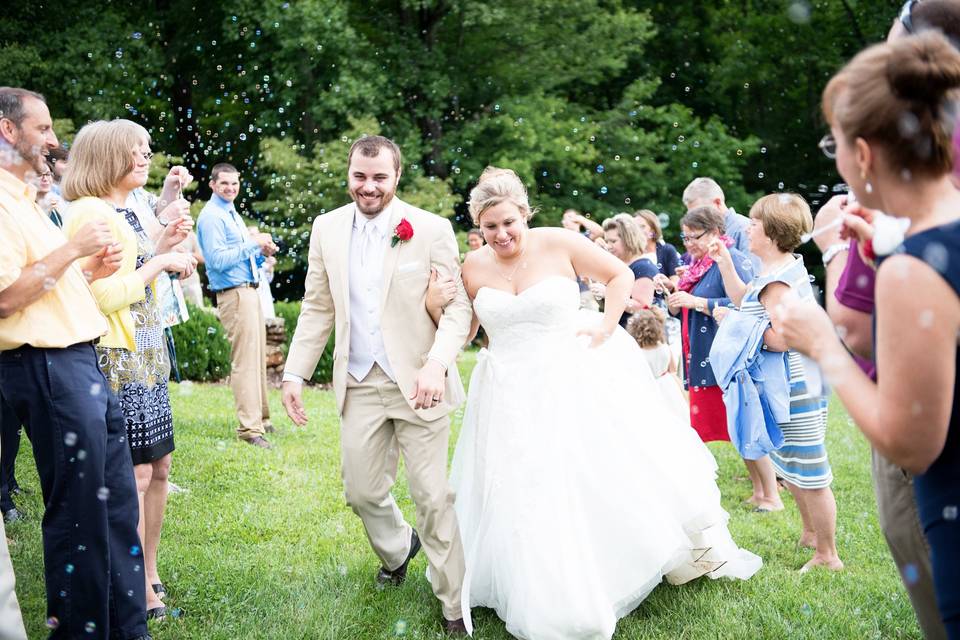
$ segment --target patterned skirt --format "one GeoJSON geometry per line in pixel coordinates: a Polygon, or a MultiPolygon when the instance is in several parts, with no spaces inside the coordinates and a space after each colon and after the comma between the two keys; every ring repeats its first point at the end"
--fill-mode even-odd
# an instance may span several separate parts
{"type": "Polygon", "coordinates": [[[99,364],[113,392],[118,396],[125,421],[127,436],[134,465],[150,463],[174,451],[173,422],[167,383],[170,371],[170,364],[159,313],[152,290],[148,287],[146,300],[130,305],[136,328],[135,339],[137,350],[133,352],[122,348],[97,348],[99,364]]]}
{"type": "Polygon", "coordinates": [[[783,433],[784,443],[782,447],[770,453],[770,458],[778,475],[795,486],[805,489],[816,489],[829,487],[833,477],[825,446],[828,397],[811,395],[807,387],[807,377],[802,357],[797,353],[791,351],[788,356],[790,373],[790,421],[779,425],[783,433]]]}

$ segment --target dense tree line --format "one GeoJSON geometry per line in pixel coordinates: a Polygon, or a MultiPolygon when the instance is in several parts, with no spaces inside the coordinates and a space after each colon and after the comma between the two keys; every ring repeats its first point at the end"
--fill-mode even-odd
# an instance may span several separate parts
{"type": "Polygon", "coordinates": [[[815,146],[824,129],[819,117],[819,94],[828,76],[859,48],[883,37],[900,4],[895,1],[720,0],[715,2],[627,0],[236,0],[228,5],[168,0],[93,3],[77,0],[45,4],[16,0],[6,3],[0,26],[0,79],[44,92],[65,133],[93,118],[129,117],[150,129],[156,149],[181,157],[195,175],[204,177],[213,163],[225,159],[242,167],[246,187],[242,205],[280,236],[286,249],[280,266],[295,295],[305,264],[305,239],[313,218],[346,202],[344,153],[356,135],[379,132],[397,139],[405,152],[401,196],[469,226],[463,201],[486,164],[510,166],[521,175],[541,209],[536,221],[554,225],[566,206],[603,218],[618,211],[649,208],[678,219],[682,187],[695,175],[712,175],[725,187],[729,202],[743,212],[756,194],[777,189],[794,189],[816,201],[837,179],[815,146]]]}

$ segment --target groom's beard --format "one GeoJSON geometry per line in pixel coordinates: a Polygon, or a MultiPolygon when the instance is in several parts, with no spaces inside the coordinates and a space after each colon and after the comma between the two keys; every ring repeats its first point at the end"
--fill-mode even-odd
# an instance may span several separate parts
{"type": "Polygon", "coordinates": [[[365,200],[359,192],[351,192],[351,196],[360,212],[367,217],[375,217],[388,207],[395,195],[395,190],[388,192],[377,192],[379,199],[365,200]]]}

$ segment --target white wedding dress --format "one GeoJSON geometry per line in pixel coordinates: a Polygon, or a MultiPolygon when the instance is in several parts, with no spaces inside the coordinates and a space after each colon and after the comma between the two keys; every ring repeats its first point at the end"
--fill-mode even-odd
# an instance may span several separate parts
{"type": "Polygon", "coordinates": [[[611,638],[618,619],[632,610],[665,578],[676,585],[700,576],[748,578],[761,567],[760,557],[738,548],[728,532],[715,478],[716,462],[692,428],[667,407],[637,344],[620,328],[601,348],[589,349],[587,337],[575,335],[578,328],[601,321],[598,313],[579,311],[580,295],[576,281],[552,275],[517,295],[482,287],[473,305],[490,341],[489,348],[481,351],[471,379],[465,417],[454,457],[451,481],[456,492],[456,508],[465,551],[466,573],[461,598],[467,626],[472,631],[469,607],[493,607],[514,636],[528,640],[611,638]]]}

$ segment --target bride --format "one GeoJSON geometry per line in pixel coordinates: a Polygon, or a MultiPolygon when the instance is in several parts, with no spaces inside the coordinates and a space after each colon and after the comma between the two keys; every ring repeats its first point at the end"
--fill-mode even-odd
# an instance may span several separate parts
{"type": "Polygon", "coordinates": [[[466,411],[451,470],[467,567],[461,598],[467,627],[471,632],[470,607],[493,607],[514,636],[530,640],[611,638],[618,619],[632,610],[664,579],[677,585],[701,576],[748,578],[762,566],[760,558],[737,547],[729,534],[715,481],[716,463],[688,422],[682,422],[666,405],[636,343],[617,325],[633,284],[633,275],[621,262],[578,235],[563,229],[527,227],[531,211],[524,186],[511,170],[488,168],[470,195],[469,210],[488,245],[467,255],[462,277],[490,346],[480,352],[470,383],[466,411]],[[581,312],[577,274],[607,284],[605,313],[581,312]]]}

